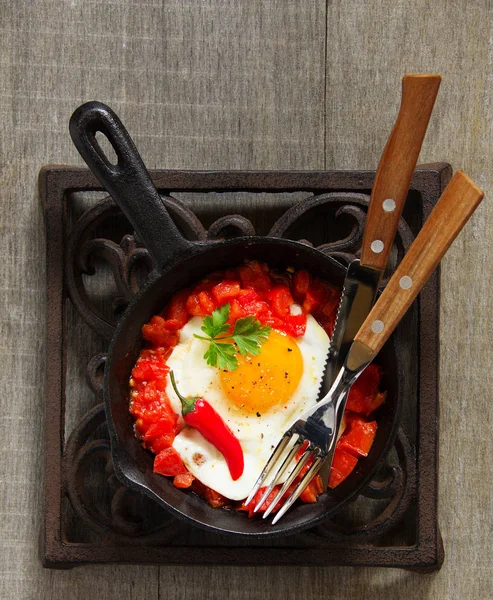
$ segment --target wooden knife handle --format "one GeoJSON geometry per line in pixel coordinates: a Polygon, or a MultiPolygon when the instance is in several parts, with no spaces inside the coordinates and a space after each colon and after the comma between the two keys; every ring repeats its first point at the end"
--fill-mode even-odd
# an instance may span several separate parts
{"type": "Polygon", "coordinates": [[[371,311],[353,341],[359,341],[375,355],[379,352],[426,282],[433,272],[445,253],[483,198],[484,194],[462,171],[458,171],[454,176],[445,190],[413,243],[371,311]]]}
{"type": "Polygon", "coordinates": [[[399,113],[382,155],[373,185],[365,229],[361,254],[361,264],[383,271],[387,263],[409,188],[441,81],[440,75],[430,74],[415,75],[410,73],[402,78],[402,98],[399,113]]]}

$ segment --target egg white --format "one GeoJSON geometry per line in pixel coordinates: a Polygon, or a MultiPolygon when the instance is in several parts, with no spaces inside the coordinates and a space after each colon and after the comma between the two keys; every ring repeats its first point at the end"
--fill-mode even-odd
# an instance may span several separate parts
{"type": "MultiPolygon", "coordinates": [[[[201,335],[202,317],[194,317],[181,329],[179,342],[166,362],[174,374],[181,395],[203,397],[212,405],[239,440],[243,450],[245,466],[242,476],[236,481],[232,480],[224,457],[195,429],[185,426],[175,439],[173,444],[187,468],[199,481],[232,500],[242,500],[248,495],[275,446],[289,426],[306,410],[316,404],[318,387],[322,377],[330,340],[327,334],[312,316],[308,314],[305,336],[295,338],[303,359],[303,372],[298,386],[285,406],[276,406],[267,411],[263,411],[261,417],[243,411],[229,401],[222,388],[218,375],[218,368],[207,365],[203,357],[208,348],[208,342],[194,337],[194,333],[201,335]]],[[[174,411],[181,416],[181,404],[172,387],[168,376],[166,391],[174,411]]]]}

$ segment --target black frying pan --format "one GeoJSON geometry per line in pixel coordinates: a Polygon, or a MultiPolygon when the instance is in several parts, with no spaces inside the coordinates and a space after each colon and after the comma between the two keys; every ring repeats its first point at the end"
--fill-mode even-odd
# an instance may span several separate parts
{"type": "Polygon", "coordinates": [[[306,269],[333,284],[341,286],[346,270],[338,263],[321,252],[301,243],[277,238],[247,237],[211,242],[193,242],[184,238],[170,217],[126,129],[110,108],[98,102],[89,102],[77,109],[70,119],[70,134],[75,145],[90,168],[120,207],[151,254],[156,268],[146,285],[130,304],[119,323],[110,346],[105,370],[104,397],[115,471],[118,478],[127,486],[148,495],[177,516],[219,533],[232,533],[253,536],[276,536],[289,534],[313,526],[335,514],[349,503],[372,477],[380,461],[391,447],[396,431],[401,401],[402,377],[392,344],[387,344],[379,358],[385,372],[384,385],[388,392],[387,402],[379,409],[377,435],[369,456],[359,462],[352,474],[335,490],[322,495],[317,503],[293,507],[275,527],[258,517],[248,519],[246,514],[226,509],[214,509],[192,492],[174,488],[171,480],[153,473],[153,455],[144,449],[134,435],[132,418],[128,409],[128,383],[131,370],[137,359],[142,346],[141,327],[160,311],[173,295],[214,270],[236,266],[246,259],[260,260],[276,268],[306,269]],[[117,154],[117,164],[111,164],[96,139],[97,131],[106,136],[117,154]]]}

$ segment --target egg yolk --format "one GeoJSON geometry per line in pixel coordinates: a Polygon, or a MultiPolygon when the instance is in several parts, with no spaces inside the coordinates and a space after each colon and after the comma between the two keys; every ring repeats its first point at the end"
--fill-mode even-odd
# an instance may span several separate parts
{"type": "Polygon", "coordinates": [[[243,411],[257,413],[257,417],[275,407],[285,407],[300,382],[303,371],[303,360],[301,352],[294,338],[273,330],[269,334],[268,340],[261,346],[261,353],[256,356],[238,356],[239,366],[235,371],[220,371],[220,379],[224,392],[232,403],[243,411]]]}

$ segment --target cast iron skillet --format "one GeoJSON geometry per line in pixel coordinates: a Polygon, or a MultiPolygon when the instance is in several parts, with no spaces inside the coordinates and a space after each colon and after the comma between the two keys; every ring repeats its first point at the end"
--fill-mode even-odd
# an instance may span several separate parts
{"type": "Polygon", "coordinates": [[[388,343],[378,358],[385,371],[384,385],[388,392],[387,402],[379,409],[377,435],[369,456],[359,462],[355,470],[336,490],[322,495],[316,504],[300,505],[292,508],[275,527],[258,517],[250,519],[243,513],[225,509],[214,509],[192,492],[174,488],[171,480],[153,473],[153,455],[142,448],[133,431],[133,421],[128,409],[128,383],[131,370],[136,361],[142,345],[141,327],[167,303],[174,293],[190,285],[214,270],[235,266],[247,259],[257,259],[277,268],[305,269],[338,286],[342,286],[345,270],[340,264],[317,250],[298,242],[268,237],[247,237],[203,243],[189,241],[184,238],[170,217],[128,133],[116,115],[109,107],[97,102],[89,102],[78,108],[70,119],[70,132],[73,142],[90,168],[118,204],[151,254],[156,268],[147,284],[131,303],[120,321],[110,345],[105,371],[104,388],[105,407],[111,440],[113,462],[117,477],[127,486],[148,495],[177,516],[216,532],[265,537],[291,534],[317,524],[344,508],[372,478],[380,461],[391,447],[396,431],[401,401],[402,378],[394,347],[388,343]],[[117,164],[111,164],[96,139],[96,132],[104,134],[112,145],[118,158],[117,164]]]}

